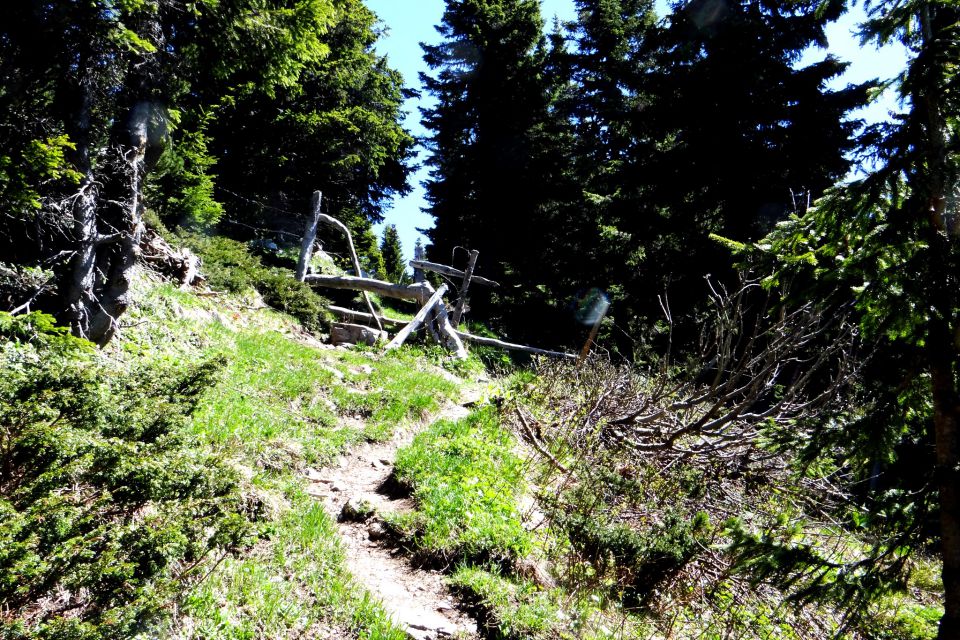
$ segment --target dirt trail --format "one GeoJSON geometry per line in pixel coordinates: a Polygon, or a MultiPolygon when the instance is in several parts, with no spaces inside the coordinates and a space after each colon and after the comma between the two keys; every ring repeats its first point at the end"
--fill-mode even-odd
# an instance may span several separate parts
{"type": "MultiPolygon", "coordinates": [[[[376,516],[364,522],[339,521],[338,525],[350,572],[371,594],[380,599],[396,623],[405,629],[409,636],[417,640],[430,640],[450,637],[469,639],[477,638],[477,624],[461,611],[444,583],[442,573],[413,567],[403,553],[389,546],[376,516]]],[[[410,499],[393,497],[384,488],[391,474],[397,450],[411,441],[415,432],[400,433],[390,442],[361,445],[342,456],[337,464],[318,471],[310,471],[308,492],[322,500],[331,516],[338,519],[346,503],[357,504],[365,500],[380,513],[410,510],[414,507],[410,499]]],[[[456,419],[467,415],[467,409],[452,404],[437,417],[456,419]]]]}

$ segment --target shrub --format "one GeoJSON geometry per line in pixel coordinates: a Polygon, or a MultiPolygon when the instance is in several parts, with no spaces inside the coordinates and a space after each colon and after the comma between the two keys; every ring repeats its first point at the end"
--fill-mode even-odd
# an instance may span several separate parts
{"type": "Polygon", "coordinates": [[[203,271],[210,286],[214,289],[224,290],[234,293],[242,293],[250,289],[256,290],[267,304],[296,318],[305,328],[316,331],[325,330],[329,327],[331,317],[326,309],[330,302],[319,295],[308,285],[295,279],[290,270],[278,267],[269,268],[242,243],[222,236],[206,236],[183,232],[181,240],[199,254],[203,262],[203,271]]]}
{"type": "Polygon", "coordinates": [[[235,472],[197,447],[184,425],[222,364],[214,360],[193,366],[155,366],[124,374],[97,364],[92,353],[57,354],[48,349],[7,342],[0,356],[0,366],[6,373],[0,380],[0,600],[5,606],[0,622],[0,638],[128,638],[148,628],[185,582],[195,579],[210,559],[239,549],[247,543],[251,524],[245,515],[235,472]]]}

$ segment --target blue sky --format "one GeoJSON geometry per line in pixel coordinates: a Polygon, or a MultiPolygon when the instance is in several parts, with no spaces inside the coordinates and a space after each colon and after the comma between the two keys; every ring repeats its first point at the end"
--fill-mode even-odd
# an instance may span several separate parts
{"type": "MultiPolygon", "coordinates": [[[[366,0],[366,4],[378,15],[387,32],[377,46],[378,51],[387,55],[391,65],[402,73],[408,86],[420,89],[418,73],[426,70],[419,42],[436,43],[441,40],[434,27],[440,21],[445,4],[443,0],[366,0]]],[[[857,37],[853,35],[857,24],[863,19],[862,6],[857,6],[839,21],[828,28],[831,53],[851,63],[846,75],[837,82],[840,86],[873,78],[888,78],[898,73],[904,63],[905,53],[894,46],[879,50],[871,45],[861,48],[857,37]]],[[[422,168],[410,179],[414,190],[407,197],[397,199],[386,213],[385,222],[375,228],[379,236],[384,224],[396,224],[406,256],[411,257],[419,230],[433,226],[432,218],[421,211],[425,204],[422,183],[427,177],[426,169],[422,168]]],[[[574,17],[573,0],[541,0],[542,12],[548,26],[556,15],[563,21],[574,17]]],[[[889,112],[897,107],[893,95],[886,95],[884,99],[857,115],[873,122],[886,118],[889,112]]],[[[427,133],[419,123],[421,101],[411,99],[406,105],[406,126],[416,136],[423,136],[427,133]]],[[[811,50],[803,58],[802,65],[825,57],[827,51],[811,50]]],[[[657,7],[662,16],[666,11],[666,1],[658,0],[657,7]]],[[[418,163],[423,160],[422,151],[418,163]]]]}

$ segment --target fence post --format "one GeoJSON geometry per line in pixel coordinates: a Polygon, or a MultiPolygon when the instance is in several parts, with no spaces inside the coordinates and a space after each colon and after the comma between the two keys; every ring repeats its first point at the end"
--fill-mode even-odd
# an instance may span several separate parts
{"type": "Polygon", "coordinates": [[[479,253],[476,249],[469,252],[469,259],[460,291],[460,295],[453,315],[451,319],[452,326],[455,330],[458,326],[467,301],[467,295],[479,253]]]}

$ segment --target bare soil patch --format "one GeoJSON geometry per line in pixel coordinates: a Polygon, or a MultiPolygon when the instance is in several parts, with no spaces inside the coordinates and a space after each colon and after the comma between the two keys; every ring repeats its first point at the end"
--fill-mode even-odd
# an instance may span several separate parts
{"type": "MultiPolygon", "coordinates": [[[[414,566],[402,551],[391,546],[376,514],[363,521],[351,521],[340,516],[349,502],[348,511],[359,506],[363,510],[371,508],[378,514],[411,510],[414,504],[407,497],[399,497],[391,490],[390,479],[397,450],[414,438],[415,431],[406,431],[388,442],[364,444],[341,456],[337,464],[320,470],[308,470],[309,493],[322,501],[331,516],[338,519],[339,532],[346,554],[346,565],[360,584],[381,601],[396,623],[404,628],[410,637],[419,640],[450,638],[477,639],[477,623],[462,611],[459,603],[448,589],[440,572],[414,566]]],[[[437,419],[455,419],[465,416],[467,411],[463,406],[449,405],[437,419]]]]}

